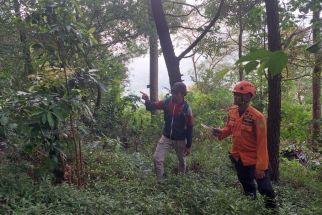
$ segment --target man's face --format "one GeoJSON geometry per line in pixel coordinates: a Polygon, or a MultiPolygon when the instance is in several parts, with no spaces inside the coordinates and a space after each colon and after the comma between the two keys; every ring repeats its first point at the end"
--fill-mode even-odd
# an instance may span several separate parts
{"type": "Polygon", "coordinates": [[[183,96],[181,92],[173,92],[172,95],[172,97],[175,102],[179,102],[183,100],[183,96]]]}
{"type": "Polygon", "coordinates": [[[251,99],[251,95],[249,94],[234,93],[234,104],[240,107],[244,105],[249,103],[251,99]]]}
{"type": "Polygon", "coordinates": [[[243,101],[242,97],[242,94],[240,93],[234,93],[234,105],[241,106],[242,104],[242,99],[243,101]]]}

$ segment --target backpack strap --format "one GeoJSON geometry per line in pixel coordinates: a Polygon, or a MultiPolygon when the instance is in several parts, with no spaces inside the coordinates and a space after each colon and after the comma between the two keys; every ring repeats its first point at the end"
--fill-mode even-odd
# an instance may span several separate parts
{"type": "Polygon", "coordinates": [[[187,117],[189,109],[189,106],[187,102],[185,100],[184,102],[183,113],[185,117],[187,117]]]}
{"type": "Polygon", "coordinates": [[[163,103],[163,110],[167,110],[168,107],[172,97],[168,97],[170,98],[166,98],[163,103]]]}

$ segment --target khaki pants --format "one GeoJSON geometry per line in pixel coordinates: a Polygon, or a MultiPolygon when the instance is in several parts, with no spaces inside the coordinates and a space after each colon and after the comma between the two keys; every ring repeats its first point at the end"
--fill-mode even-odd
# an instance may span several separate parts
{"type": "Polygon", "coordinates": [[[153,157],[154,159],[155,170],[157,177],[158,180],[161,179],[164,173],[164,163],[165,157],[168,151],[172,148],[174,148],[176,152],[179,161],[178,172],[184,174],[186,170],[186,155],[185,157],[186,141],[184,140],[172,140],[162,135],[162,136],[158,143],[153,157]]]}

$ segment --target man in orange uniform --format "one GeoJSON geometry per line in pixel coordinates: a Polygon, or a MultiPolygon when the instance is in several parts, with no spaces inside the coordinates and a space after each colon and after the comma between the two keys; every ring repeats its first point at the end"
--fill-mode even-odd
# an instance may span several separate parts
{"type": "Polygon", "coordinates": [[[237,171],[238,178],[244,189],[245,195],[256,197],[256,186],[254,181],[256,180],[259,192],[267,197],[266,200],[266,207],[272,208],[276,207],[275,200],[275,194],[269,176],[268,168],[269,162],[267,143],[267,139],[266,120],[263,114],[250,105],[250,101],[256,94],[254,85],[247,81],[241,81],[236,84],[233,90],[234,96],[234,105],[229,110],[229,118],[225,128],[222,129],[214,128],[209,129],[209,132],[220,140],[232,135],[232,140],[233,144],[230,153],[230,157],[234,164],[237,171]]]}

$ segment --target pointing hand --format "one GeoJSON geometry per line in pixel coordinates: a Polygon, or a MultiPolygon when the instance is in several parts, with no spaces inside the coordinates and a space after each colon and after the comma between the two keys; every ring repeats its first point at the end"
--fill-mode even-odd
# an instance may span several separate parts
{"type": "Polygon", "coordinates": [[[140,92],[142,95],[142,99],[146,101],[147,100],[149,100],[149,96],[145,93],[141,91],[140,92]]]}

